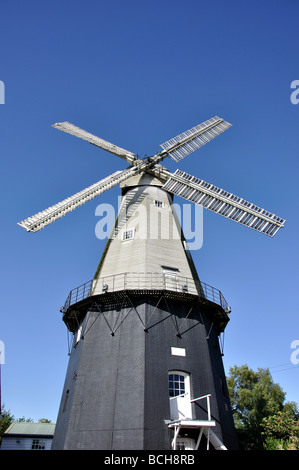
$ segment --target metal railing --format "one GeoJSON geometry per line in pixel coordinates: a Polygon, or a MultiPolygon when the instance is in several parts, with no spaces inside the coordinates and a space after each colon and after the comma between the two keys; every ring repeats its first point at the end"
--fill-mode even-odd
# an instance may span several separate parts
{"type": "Polygon", "coordinates": [[[207,409],[208,419],[210,422],[211,418],[211,413],[210,400],[211,394],[208,394],[203,396],[190,400],[190,403],[198,401],[205,398],[207,399],[207,409]]]}
{"type": "Polygon", "coordinates": [[[72,305],[87,298],[91,296],[93,280],[91,280],[83,284],[72,290],[70,292],[62,309],[63,313],[64,312],[72,305]]]}
{"type": "Polygon", "coordinates": [[[72,305],[94,295],[102,294],[106,292],[115,292],[125,290],[164,290],[195,295],[221,306],[225,312],[229,312],[229,307],[221,291],[203,282],[177,275],[168,275],[164,273],[133,273],[127,272],[99,278],[96,280],[91,280],[70,291],[62,311],[64,312],[72,305]]]}

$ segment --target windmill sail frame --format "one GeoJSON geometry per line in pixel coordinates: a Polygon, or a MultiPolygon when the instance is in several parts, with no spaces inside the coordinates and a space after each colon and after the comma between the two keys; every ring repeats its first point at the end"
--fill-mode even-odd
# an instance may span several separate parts
{"type": "Polygon", "coordinates": [[[171,193],[182,197],[216,213],[269,236],[273,237],[280,228],[284,227],[285,220],[235,195],[180,170],[171,173],[163,166],[158,163],[168,156],[175,161],[179,161],[202,146],[209,142],[229,128],[232,125],[220,117],[216,116],[192,128],[161,144],[163,150],[152,157],[142,160],[134,153],[122,148],[96,136],[66,121],[54,124],[53,127],[87,141],[127,161],[131,166],[125,170],[118,171],[59,203],[18,223],[29,232],[36,232],[88,201],[116,185],[136,174],[149,173],[161,179],[164,184],[163,189],[171,193]]]}
{"type": "Polygon", "coordinates": [[[227,218],[272,237],[276,234],[278,230],[284,226],[285,220],[235,195],[180,170],[176,170],[164,185],[163,188],[167,191],[200,205],[227,218]]]}

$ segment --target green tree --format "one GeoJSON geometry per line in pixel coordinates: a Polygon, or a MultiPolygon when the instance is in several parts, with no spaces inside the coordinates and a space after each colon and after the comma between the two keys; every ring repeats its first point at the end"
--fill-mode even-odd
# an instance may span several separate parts
{"type": "MultiPolygon", "coordinates": [[[[275,384],[270,373],[269,369],[258,369],[256,373],[246,365],[231,367],[227,381],[237,434],[239,441],[240,449],[251,449],[260,450],[265,448],[265,443],[268,436],[265,432],[265,428],[267,421],[262,420],[277,415],[284,410],[293,410],[293,423],[295,414],[298,413],[296,404],[284,403],[285,399],[285,394],[279,384],[275,384]]],[[[287,422],[284,423],[287,427],[287,422]]]]}
{"type": "Polygon", "coordinates": [[[1,408],[0,423],[0,441],[1,443],[2,436],[3,434],[10,425],[14,420],[14,416],[11,414],[10,410],[5,410],[5,408],[3,404],[1,408]]]}
{"type": "Polygon", "coordinates": [[[23,415],[23,417],[18,419],[18,420],[15,421],[17,422],[33,422],[33,419],[31,418],[25,418],[23,415]]]}
{"type": "Polygon", "coordinates": [[[42,418],[37,421],[40,423],[51,423],[51,420],[49,420],[45,418],[42,418]]]}
{"type": "Polygon", "coordinates": [[[286,404],[283,410],[274,415],[262,419],[261,426],[263,429],[262,433],[265,437],[264,447],[268,450],[299,450],[299,435],[298,416],[297,407],[294,401],[286,404]]]}

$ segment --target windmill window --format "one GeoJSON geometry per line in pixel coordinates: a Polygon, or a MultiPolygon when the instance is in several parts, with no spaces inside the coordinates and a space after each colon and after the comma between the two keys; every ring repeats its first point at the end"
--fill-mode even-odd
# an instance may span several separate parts
{"type": "Polygon", "coordinates": [[[122,236],[122,241],[125,241],[130,240],[134,238],[134,229],[128,229],[130,230],[123,231],[122,236]]]}
{"type": "Polygon", "coordinates": [[[176,276],[179,272],[179,270],[180,269],[167,266],[161,266],[162,270],[162,273],[167,275],[170,276],[176,276]]]}
{"type": "Polygon", "coordinates": [[[172,397],[184,394],[185,392],[185,378],[183,375],[177,374],[169,374],[169,396],[172,397]]]}
{"type": "Polygon", "coordinates": [[[45,441],[43,440],[38,439],[34,439],[33,438],[32,445],[31,449],[34,450],[44,450],[45,448],[45,441]]]}
{"type": "Polygon", "coordinates": [[[159,200],[155,200],[155,207],[161,208],[165,207],[164,206],[163,202],[159,200]]]}

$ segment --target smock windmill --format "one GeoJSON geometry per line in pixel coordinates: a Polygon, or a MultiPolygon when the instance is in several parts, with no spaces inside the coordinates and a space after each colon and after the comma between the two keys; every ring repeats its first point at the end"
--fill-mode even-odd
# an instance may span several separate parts
{"type": "Polygon", "coordinates": [[[129,165],[126,169],[118,171],[59,203],[18,223],[29,232],[36,232],[88,201],[120,183],[122,193],[122,204],[93,279],[71,291],[62,310],[64,321],[74,336],[53,443],[53,449],[194,449],[212,446],[217,449],[236,448],[235,433],[223,367],[219,339],[229,320],[230,308],[220,291],[200,281],[172,204],[174,194],[238,223],[272,237],[285,225],[283,219],[239,197],[180,170],[172,173],[160,164],[167,156],[178,162],[232,126],[219,117],[214,117],[162,144],[162,151],[151,157],[140,159],[138,155],[95,136],[67,122],[57,123],[53,127],[85,140],[125,160],[129,165]]]}

